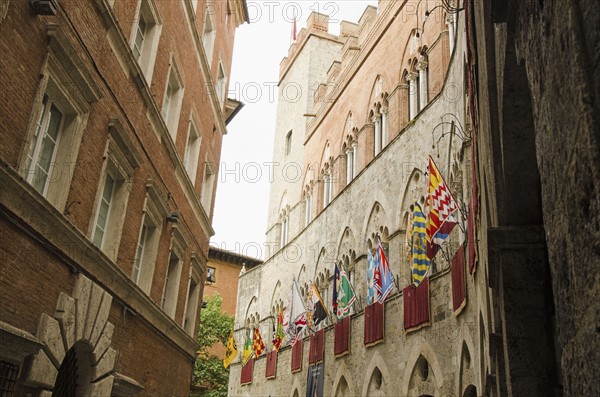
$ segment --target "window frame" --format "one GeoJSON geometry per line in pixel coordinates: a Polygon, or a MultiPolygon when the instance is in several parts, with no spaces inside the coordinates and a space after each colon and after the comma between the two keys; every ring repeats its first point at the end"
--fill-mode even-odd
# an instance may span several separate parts
{"type": "Polygon", "coordinates": [[[149,85],[151,83],[162,29],[162,21],[154,0],[139,0],[137,4],[134,20],[134,25],[131,32],[130,39],[130,49],[135,60],[139,66],[149,85]],[[144,30],[144,37],[140,47],[139,56],[136,56],[136,42],[138,35],[139,23],[143,16],[147,26],[144,30]]]}
{"type": "Polygon", "coordinates": [[[167,78],[163,98],[163,102],[161,108],[161,115],[173,141],[176,142],[179,122],[181,117],[181,110],[183,102],[184,90],[183,79],[175,60],[172,56],[167,76],[167,78]]]}
{"type": "Polygon", "coordinates": [[[212,15],[211,11],[210,13],[211,8],[207,3],[206,8],[203,30],[202,31],[202,43],[209,66],[212,67],[212,61],[214,54],[214,46],[216,35],[216,27],[212,15]]]}
{"type": "Polygon", "coordinates": [[[142,254],[141,264],[140,262],[139,251],[136,247],[136,254],[132,269],[131,278],[145,293],[149,295],[152,287],[158,251],[167,210],[166,204],[162,201],[154,185],[146,184],[147,192],[144,201],[143,213],[138,240],[137,248],[139,246],[145,226],[154,230],[151,235],[147,235],[142,254]],[[136,266],[139,262],[137,278],[135,274],[136,266]]]}
{"type": "Polygon", "coordinates": [[[181,286],[181,277],[184,264],[186,241],[177,226],[173,226],[173,230],[167,263],[160,306],[163,311],[174,320],[176,315],[181,286]],[[178,260],[173,274],[171,274],[171,266],[172,256],[175,256],[178,260]]]}
{"type": "MultiPolygon", "coordinates": [[[[123,226],[127,212],[129,200],[129,195],[131,191],[134,169],[139,164],[127,157],[119,144],[115,138],[114,132],[108,135],[106,147],[104,153],[104,160],[94,206],[94,213],[93,220],[90,224],[88,235],[91,241],[111,259],[116,261],[121,240],[123,226]],[[106,181],[108,174],[115,180],[115,184],[111,197],[111,205],[107,214],[106,225],[100,246],[95,243],[96,229],[102,203],[106,181]],[[106,238],[108,233],[110,233],[109,241],[106,238]]],[[[109,129],[113,132],[113,127],[109,129]]]]}
{"type": "Polygon", "coordinates": [[[215,186],[216,171],[212,162],[208,161],[208,155],[205,160],[203,177],[201,190],[200,201],[201,205],[205,211],[206,215],[210,218],[210,215],[213,198],[214,184],[215,186]]]}
{"type": "Polygon", "coordinates": [[[202,136],[196,122],[193,116],[190,118],[184,153],[183,164],[191,182],[195,187],[196,181],[198,166],[202,142],[202,136]],[[196,138],[191,144],[190,142],[190,137],[194,134],[196,138]]]}
{"type": "Polygon", "coordinates": [[[71,57],[63,53],[72,48],[59,28],[53,25],[48,27],[49,50],[30,116],[26,138],[23,143],[19,159],[19,172],[30,185],[55,207],[62,212],[65,207],[74,173],[74,169],[84,131],[86,127],[90,111],[90,103],[100,99],[99,89],[89,77],[89,73],[77,56],[72,53],[71,57]],[[58,109],[62,114],[59,130],[49,167],[47,179],[41,192],[30,182],[35,175],[30,167],[35,163],[35,151],[39,154],[44,138],[37,134],[38,124],[43,117],[45,96],[52,103],[56,104],[58,109]],[[32,162],[27,162],[32,144],[38,147],[33,152],[32,162]],[[41,140],[34,143],[34,139],[41,140]]]}

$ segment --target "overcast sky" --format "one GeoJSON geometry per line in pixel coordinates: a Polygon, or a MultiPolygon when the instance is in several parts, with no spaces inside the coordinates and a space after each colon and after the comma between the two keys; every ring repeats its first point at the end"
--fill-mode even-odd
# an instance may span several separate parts
{"type": "Polygon", "coordinates": [[[269,173],[264,164],[272,160],[275,123],[279,66],[291,43],[292,22],[294,13],[297,17],[297,31],[306,26],[306,20],[311,11],[315,11],[330,15],[330,33],[339,34],[339,21],[344,20],[357,22],[367,5],[376,5],[377,1],[340,0],[336,1],[256,1],[248,0],[250,23],[239,27],[236,32],[233,63],[228,96],[242,101],[246,105],[228,126],[228,134],[224,137],[213,224],[216,235],[210,240],[212,245],[253,257],[263,258],[269,196],[269,173]]]}

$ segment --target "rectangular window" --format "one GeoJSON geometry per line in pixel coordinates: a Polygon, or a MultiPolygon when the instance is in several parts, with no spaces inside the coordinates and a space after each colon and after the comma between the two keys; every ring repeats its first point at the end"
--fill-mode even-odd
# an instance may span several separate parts
{"type": "Polygon", "coordinates": [[[217,78],[216,89],[217,97],[219,101],[219,106],[223,106],[225,98],[226,90],[226,86],[227,80],[224,72],[223,65],[219,61],[219,66],[217,78]]]}
{"type": "Polygon", "coordinates": [[[177,302],[182,266],[182,262],[178,255],[172,250],[170,254],[163,292],[161,307],[170,317],[174,318],[176,313],[177,302]]]}
{"type": "Polygon", "coordinates": [[[41,194],[45,195],[48,184],[51,177],[52,167],[54,163],[61,133],[63,121],[63,114],[58,108],[54,102],[49,99],[45,94],[42,103],[42,108],[39,116],[26,160],[25,171],[25,176],[28,182],[41,194]]]}
{"type": "Polygon", "coordinates": [[[205,166],[204,175],[201,194],[201,203],[208,217],[210,217],[211,208],[213,192],[214,189],[215,171],[212,164],[208,162],[205,162],[205,166]]]}
{"type": "Polygon", "coordinates": [[[133,51],[134,51],[134,55],[139,64],[141,60],[142,52],[145,39],[147,34],[148,26],[146,19],[143,13],[140,13],[139,20],[137,27],[133,51]]]}
{"type": "Polygon", "coordinates": [[[207,277],[206,281],[210,283],[216,283],[216,269],[212,267],[208,267],[207,270],[207,277]]]}
{"type": "Polygon", "coordinates": [[[0,396],[5,397],[12,397],[14,392],[17,376],[19,372],[19,366],[4,361],[0,361],[0,396]]]}
{"type": "Polygon", "coordinates": [[[216,34],[210,9],[214,9],[207,6],[205,17],[205,21],[203,34],[202,41],[208,63],[210,68],[212,62],[214,42],[216,34]]]}
{"type": "Polygon", "coordinates": [[[193,335],[195,328],[198,309],[199,292],[200,292],[199,284],[195,278],[191,277],[189,281],[187,301],[186,302],[186,311],[184,319],[184,329],[189,335],[193,335]]]}
{"type": "Polygon", "coordinates": [[[184,157],[184,166],[193,184],[195,185],[196,174],[198,166],[198,160],[200,151],[201,143],[201,138],[195,123],[193,120],[191,120],[189,129],[187,142],[184,157]]]}
{"type": "Polygon", "coordinates": [[[155,5],[153,0],[141,0],[137,17],[137,21],[132,32],[131,44],[132,52],[149,84],[151,83],[160,34],[162,29],[162,25],[155,5]]]}
{"type": "Polygon", "coordinates": [[[309,194],[306,196],[305,203],[305,227],[309,225],[312,220],[312,196],[313,195],[309,194]]]}
{"type": "Polygon", "coordinates": [[[176,67],[173,62],[169,72],[167,84],[163,101],[162,111],[161,112],[165,123],[174,141],[176,140],[180,113],[183,97],[183,87],[176,67]]]}
{"type": "Polygon", "coordinates": [[[110,212],[116,183],[116,179],[111,172],[107,172],[102,193],[97,216],[93,239],[93,243],[101,249],[103,246],[104,238],[109,221],[110,212]]]}

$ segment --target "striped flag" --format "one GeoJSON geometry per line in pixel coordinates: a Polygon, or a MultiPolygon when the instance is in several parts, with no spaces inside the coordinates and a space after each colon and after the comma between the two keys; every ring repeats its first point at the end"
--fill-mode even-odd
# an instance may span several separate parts
{"type": "Polygon", "coordinates": [[[411,267],[412,279],[414,285],[419,286],[421,282],[426,276],[431,264],[430,258],[427,256],[426,245],[426,219],[422,209],[418,202],[413,203],[412,228],[412,239],[411,243],[412,251],[412,263],[411,267]]]}
{"type": "Polygon", "coordinates": [[[387,257],[380,240],[378,238],[376,250],[377,251],[376,258],[376,266],[374,276],[374,286],[378,293],[378,302],[382,304],[392,291],[394,285],[392,272],[391,271],[387,257]]]}
{"type": "Polygon", "coordinates": [[[457,223],[455,213],[458,209],[458,206],[431,156],[429,159],[429,173],[430,177],[429,190],[429,200],[430,210],[426,230],[427,236],[427,256],[432,259],[457,223]]]}

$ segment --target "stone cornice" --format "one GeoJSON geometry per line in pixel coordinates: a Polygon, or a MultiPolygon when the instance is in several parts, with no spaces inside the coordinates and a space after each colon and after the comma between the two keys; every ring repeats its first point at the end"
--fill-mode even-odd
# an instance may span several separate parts
{"type": "Polygon", "coordinates": [[[115,299],[141,317],[151,326],[192,360],[200,345],[191,337],[155,303],[111,260],[102,252],[79,230],[72,224],[54,207],[27,183],[8,164],[1,162],[0,167],[0,206],[5,209],[1,210],[30,235],[43,242],[47,249],[58,257],[75,272],[82,272],[104,288],[115,299]]]}

